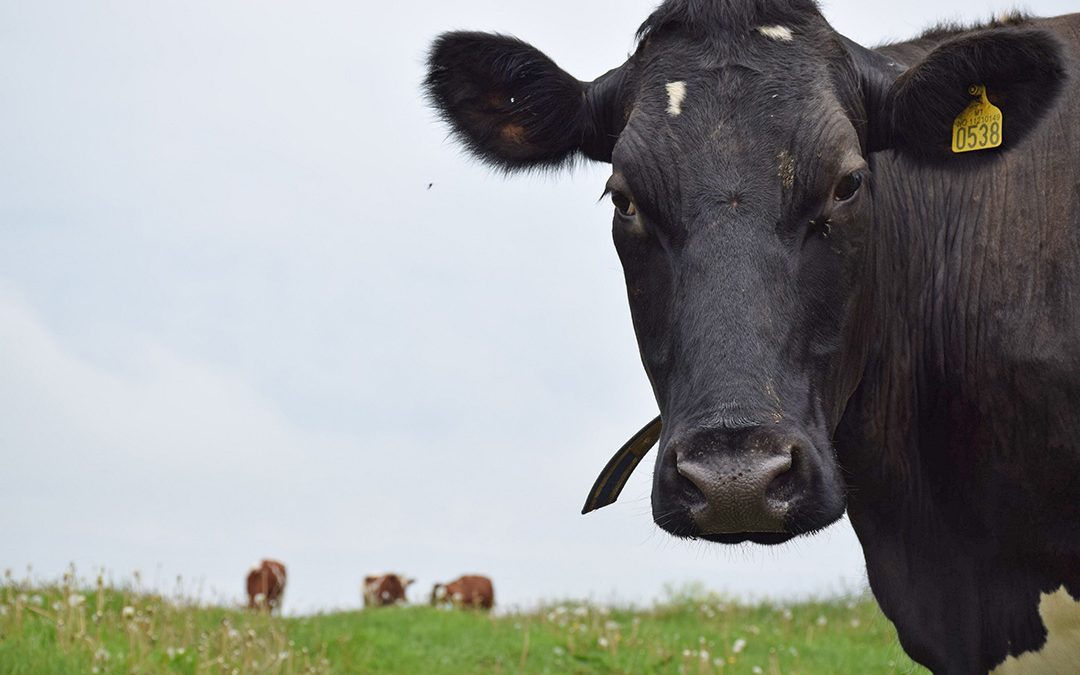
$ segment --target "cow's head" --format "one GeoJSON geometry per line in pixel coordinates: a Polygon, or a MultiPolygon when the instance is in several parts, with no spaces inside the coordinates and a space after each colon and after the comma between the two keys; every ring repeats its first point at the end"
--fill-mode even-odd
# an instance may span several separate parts
{"type": "Polygon", "coordinates": [[[871,152],[889,149],[924,162],[966,164],[982,162],[1022,140],[1059,88],[1063,73],[1057,42],[1042,32],[1012,26],[947,40],[914,64],[897,64],[836,34],[809,0],[669,0],[650,17],[640,31],[638,48],[626,63],[591,82],[579,82],[534,48],[509,36],[449,32],[434,42],[426,85],[430,98],[462,142],[483,160],[507,170],[558,167],[581,156],[613,165],[607,189],[614,204],[613,237],[622,262],[638,344],[664,423],[654,477],[653,512],[656,522],[670,533],[719,541],[776,543],[825,526],[841,517],[846,499],[831,436],[860,377],[868,338],[868,292],[874,185],[867,161],[871,152]],[[950,155],[952,121],[970,100],[969,85],[983,84],[1004,115],[1003,146],[971,158],[950,155]]]}

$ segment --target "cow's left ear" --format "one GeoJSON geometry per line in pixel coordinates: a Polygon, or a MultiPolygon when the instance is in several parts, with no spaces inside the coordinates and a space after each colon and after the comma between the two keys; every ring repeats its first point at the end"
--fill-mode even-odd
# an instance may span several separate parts
{"type": "Polygon", "coordinates": [[[1050,34],[1039,29],[999,28],[969,34],[944,42],[897,77],[879,103],[882,108],[871,113],[872,125],[880,126],[871,133],[877,150],[887,146],[920,160],[941,163],[959,155],[953,152],[953,124],[973,100],[979,100],[978,87],[984,87],[987,101],[1002,112],[1000,146],[963,155],[981,156],[1007,150],[1022,141],[1055,104],[1066,77],[1061,44],[1050,34]]]}
{"type": "Polygon", "coordinates": [[[613,145],[625,122],[619,102],[623,68],[616,68],[592,82],[582,82],[569,75],[535,47],[510,36],[473,32],[450,32],[437,38],[430,49],[425,87],[429,100],[460,140],[474,154],[486,162],[506,170],[559,167],[580,154],[598,161],[610,161],[613,145]]]}

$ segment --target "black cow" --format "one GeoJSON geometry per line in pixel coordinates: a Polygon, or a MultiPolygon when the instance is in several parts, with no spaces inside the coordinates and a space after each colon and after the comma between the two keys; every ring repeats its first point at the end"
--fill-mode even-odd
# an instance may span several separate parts
{"type": "Polygon", "coordinates": [[[635,331],[663,422],[653,488],[653,519],[671,534],[720,542],[778,543],[826,527],[847,510],[864,549],[871,587],[910,656],[938,672],[978,673],[1047,643],[1040,598],[1080,599],[1080,142],[1079,14],[1043,20],[1011,16],[977,28],[937,28],[910,42],[868,50],[834,32],[810,0],[668,0],[642,25],[636,50],[624,64],[590,82],[578,82],[533,47],[508,36],[460,32],[441,35],[431,49],[426,91],[459,140],[488,163],[507,170],[560,167],[579,157],[612,163],[613,239],[622,260],[635,331]]]}

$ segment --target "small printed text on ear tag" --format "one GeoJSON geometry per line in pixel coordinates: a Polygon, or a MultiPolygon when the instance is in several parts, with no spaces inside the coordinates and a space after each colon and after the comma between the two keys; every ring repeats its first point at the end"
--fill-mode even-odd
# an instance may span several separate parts
{"type": "Polygon", "coordinates": [[[1001,110],[987,100],[985,85],[973,85],[967,90],[974,98],[971,102],[954,120],[952,131],[952,153],[958,153],[988,149],[1000,146],[1002,142],[1002,124],[1003,118],[1001,110]]]}

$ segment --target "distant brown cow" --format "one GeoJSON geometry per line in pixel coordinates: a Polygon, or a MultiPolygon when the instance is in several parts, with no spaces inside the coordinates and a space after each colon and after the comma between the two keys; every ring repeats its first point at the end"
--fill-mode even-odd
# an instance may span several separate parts
{"type": "Polygon", "coordinates": [[[406,603],[406,588],[416,580],[395,574],[382,574],[365,576],[363,588],[364,607],[379,607],[406,603]]]}
{"type": "Polygon", "coordinates": [[[264,559],[258,564],[252,567],[247,576],[246,585],[249,599],[248,608],[253,609],[263,609],[270,611],[280,606],[286,582],[286,568],[281,562],[270,559],[264,559]]]}
{"type": "Polygon", "coordinates": [[[458,607],[465,607],[481,609],[491,609],[494,604],[494,596],[493,585],[489,577],[476,575],[466,575],[446,584],[436,584],[433,588],[431,596],[431,604],[436,605],[449,602],[458,607]]]}

